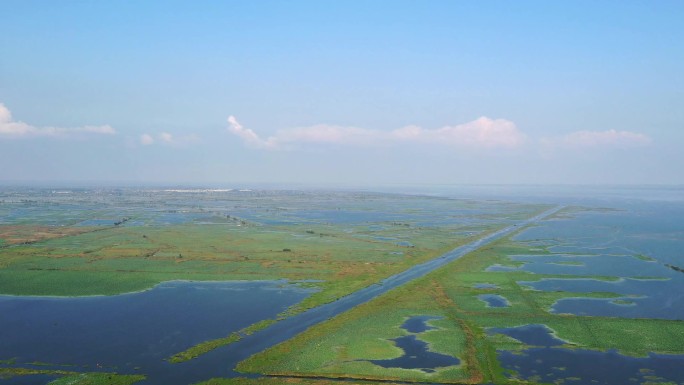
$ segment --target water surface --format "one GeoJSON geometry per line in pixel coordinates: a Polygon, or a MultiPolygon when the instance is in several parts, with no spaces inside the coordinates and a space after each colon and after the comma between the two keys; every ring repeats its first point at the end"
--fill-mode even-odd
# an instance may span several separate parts
{"type": "Polygon", "coordinates": [[[377,360],[370,360],[371,363],[387,368],[418,369],[424,372],[429,373],[434,372],[436,368],[445,367],[459,364],[460,360],[454,357],[430,351],[427,343],[418,339],[418,334],[423,333],[437,328],[428,325],[428,321],[442,318],[431,316],[415,316],[408,319],[402,324],[401,328],[413,334],[396,338],[392,340],[398,348],[402,349],[404,353],[402,356],[393,359],[377,360]]]}
{"type": "Polygon", "coordinates": [[[71,298],[43,297],[0,296],[0,323],[1,359],[15,358],[18,365],[36,361],[50,363],[53,368],[68,370],[75,364],[79,371],[113,371],[125,373],[142,373],[152,377],[169,365],[164,359],[201,342],[226,336],[263,319],[273,318],[279,313],[308,296],[313,291],[282,281],[218,282],[194,282],[175,281],[159,284],[149,291],[113,296],[75,297],[71,298]]]}
{"type": "Polygon", "coordinates": [[[647,357],[638,358],[622,355],[613,350],[605,352],[580,349],[569,349],[558,347],[564,344],[563,340],[557,339],[545,325],[527,325],[513,328],[492,328],[488,330],[489,334],[499,333],[507,335],[533,347],[522,351],[498,351],[498,357],[503,367],[509,370],[509,376],[516,378],[547,383],[562,381],[567,384],[579,384],[621,385],[633,383],[665,383],[669,381],[679,384],[684,381],[684,355],[667,355],[651,354],[647,357]]]}

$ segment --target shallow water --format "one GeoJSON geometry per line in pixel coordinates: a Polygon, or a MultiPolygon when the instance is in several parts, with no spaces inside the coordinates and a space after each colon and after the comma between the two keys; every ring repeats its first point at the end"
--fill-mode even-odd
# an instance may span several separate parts
{"type": "Polygon", "coordinates": [[[431,320],[436,320],[442,317],[428,316],[414,316],[406,320],[401,326],[401,328],[411,333],[420,333],[437,328],[430,326],[427,322],[431,320]]]}
{"type": "Polygon", "coordinates": [[[542,239],[553,241],[556,246],[552,248],[552,252],[570,252],[584,254],[627,254],[631,255],[642,254],[655,258],[658,262],[675,264],[682,263],[684,256],[681,252],[684,248],[684,202],[656,202],[615,200],[611,202],[603,202],[606,207],[614,208],[619,211],[599,211],[580,213],[571,219],[547,221],[542,225],[531,228],[516,236],[517,240],[533,241],[542,239]]]}
{"type": "Polygon", "coordinates": [[[604,281],[593,279],[545,279],[534,282],[518,282],[522,284],[541,291],[563,291],[580,293],[601,292],[610,292],[625,295],[619,299],[632,302],[633,306],[626,306],[612,303],[613,299],[568,298],[556,302],[551,309],[555,313],[566,313],[582,315],[593,315],[634,318],[654,318],[678,320],[684,319],[684,284],[680,282],[671,282],[671,278],[660,280],[644,280],[626,278],[616,281],[604,281]]]}
{"type": "Polygon", "coordinates": [[[500,267],[492,267],[487,271],[509,271],[514,270],[525,271],[540,274],[549,274],[593,276],[642,277],[675,277],[669,269],[661,264],[643,261],[628,255],[576,255],[553,255],[535,256],[519,255],[511,256],[511,260],[525,263],[518,268],[500,267]]]}
{"type": "Polygon", "coordinates": [[[148,291],[114,296],[77,297],[71,298],[0,296],[0,335],[2,359],[15,358],[17,364],[39,361],[59,365],[76,365],[88,371],[118,371],[126,373],[142,373],[152,375],[168,364],[162,360],[200,342],[225,336],[260,320],[274,317],[280,312],[308,296],[313,291],[280,281],[229,282],[191,282],[175,281],[160,284],[148,291]]]}
{"type": "Polygon", "coordinates": [[[565,342],[552,335],[550,330],[545,325],[535,324],[531,324],[518,327],[508,328],[491,328],[487,330],[488,334],[503,334],[516,339],[530,346],[544,346],[546,347],[563,345],[565,342]]]}
{"type": "Polygon", "coordinates": [[[563,380],[565,384],[579,384],[617,385],[651,383],[650,384],[666,383],[684,384],[684,356],[650,355],[646,358],[635,358],[622,355],[614,351],[604,352],[547,348],[532,348],[521,353],[505,351],[499,351],[499,358],[504,368],[518,372],[514,377],[547,383],[563,380]]]}
{"type": "Polygon", "coordinates": [[[429,351],[427,343],[418,339],[417,334],[436,329],[426,323],[430,320],[440,319],[440,317],[428,316],[414,316],[405,321],[401,328],[413,334],[392,339],[397,347],[404,351],[403,355],[394,359],[378,360],[370,360],[371,363],[387,368],[418,369],[429,374],[437,368],[460,364],[460,359],[446,355],[429,351]]]}
{"type": "MultiPolygon", "coordinates": [[[[548,250],[555,254],[545,256],[521,255],[511,258],[524,264],[515,268],[493,265],[489,271],[503,271],[518,270],[542,274],[582,276],[587,278],[557,278],[519,283],[535,290],[576,293],[608,292],[618,294],[620,298],[567,298],[557,301],[552,307],[552,312],[589,316],[603,316],[633,318],[655,318],[684,321],[684,275],[666,265],[684,266],[684,201],[678,200],[663,202],[652,201],[611,199],[602,201],[602,206],[615,208],[620,211],[601,211],[582,213],[570,218],[544,221],[514,237],[533,245],[550,246],[548,250]],[[609,280],[591,278],[594,276],[605,277],[609,280]]],[[[642,358],[627,357],[614,351],[603,352],[577,349],[568,350],[543,340],[553,338],[546,327],[538,325],[532,328],[528,327],[501,329],[492,329],[489,333],[503,333],[535,347],[522,352],[499,351],[498,356],[504,368],[515,372],[514,376],[533,381],[552,383],[558,381],[568,384],[591,384],[620,385],[632,383],[684,383],[684,357],[653,354],[642,358]]]]}
{"type": "Polygon", "coordinates": [[[488,307],[495,307],[499,308],[506,307],[510,307],[510,304],[506,298],[500,295],[492,294],[485,294],[477,296],[479,297],[477,298],[486,303],[488,307]]]}
{"type": "Polygon", "coordinates": [[[559,348],[564,342],[554,337],[545,325],[529,325],[515,328],[490,328],[488,334],[501,333],[514,338],[528,345],[537,347],[520,351],[498,351],[499,360],[504,368],[514,372],[513,377],[523,379],[548,383],[562,380],[567,384],[585,384],[622,385],[632,383],[640,383],[660,378],[657,383],[669,381],[680,383],[684,380],[684,355],[660,355],[652,354],[644,358],[636,358],[622,355],[614,351],[601,352],[588,350],[559,348]]]}
{"type": "Polygon", "coordinates": [[[436,368],[458,365],[460,362],[457,358],[429,351],[427,343],[418,339],[416,335],[409,335],[396,338],[392,340],[404,353],[401,357],[384,360],[370,360],[373,364],[387,368],[418,369],[424,372],[429,373],[434,372],[436,368]]]}
{"type": "Polygon", "coordinates": [[[0,383],[3,385],[44,385],[50,383],[50,382],[59,378],[59,376],[45,375],[31,375],[29,376],[16,376],[8,378],[4,378],[0,377],[0,383]]]}
{"type": "Polygon", "coordinates": [[[551,244],[550,251],[560,253],[547,256],[512,256],[513,260],[525,263],[518,268],[490,267],[490,271],[520,270],[541,274],[552,274],[585,276],[589,279],[556,279],[522,283],[537,290],[577,292],[608,292],[624,295],[620,302],[632,302],[631,306],[614,302],[610,299],[567,298],[558,301],[552,308],[552,312],[585,315],[684,320],[684,274],[667,266],[684,266],[684,202],[622,201],[618,200],[610,203],[616,210],[585,212],[568,219],[546,221],[517,235],[518,240],[551,244]],[[591,280],[592,276],[616,277],[617,281],[605,281],[591,280]],[[638,277],[657,278],[653,280],[629,279],[638,277]]]}

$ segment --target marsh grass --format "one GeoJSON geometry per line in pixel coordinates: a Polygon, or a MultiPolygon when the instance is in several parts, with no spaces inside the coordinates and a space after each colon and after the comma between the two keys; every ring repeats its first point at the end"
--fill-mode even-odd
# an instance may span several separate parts
{"type": "MultiPolygon", "coordinates": [[[[424,219],[449,219],[450,207],[476,209],[487,206],[476,202],[417,198],[415,208],[410,198],[375,201],[364,196],[355,212],[372,212],[379,201],[385,209],[408,215],[412,220],[340,223],[314,222],[270,225],[254,221],[216,216],[203,225],[192,223],[157,226],[153,220],[140,219],[145,225],[58,230],[28,221],[13,229],[0,226],[0,293],[66,296],[121,293],[143,290],[168,280],[258,280],[269,279],[307,280],[320,290],[279,316],[283,318],[336,299],[453,249],[515,220],[526,218],[545,208],[541,206],[499,205],[493,210],[470,216],[470,222],[426,224],[424,219]],[[431,207],[429,211],[420,211],[419,206],[431,207]]],[[[500,334],[488,335],[487,328],[544,324],[571,349],[616,350],[627,355],[644,356],[649,353],[684,354],[684,324],[677,321],[591,317],[549,313],[549,309],[557,300],[570,297],[609,298],[623,297],[613,293],[542,292],[521,285],[517,282],[573,276],[535,274],[523,271],[487,272],[487,267],[494,265],[516,267],[524,263],[510,258],[517,255],[544,256],[552,254],[541,244],[512,241],[514,235],[486,246],[430,274],[357,307],[239,364],[240,371],[287,376],[275,378],[209,380],[205,384],[256,384],[281,383],[325,385],[334,381],[299,377],[352,378],[356,384],[366,379],[452,383],[510,383],[497,359],[497,350],[519,350],[527,348],[522,342],[500,334]],[[442,317],[429,322],[438,329],[417,335],[435,352],[459,358],[461,364],[437,369],[434,373],[373,365],[369,360],[392,359],[404,354],[391,340],[408,333],[399,327],[408,318],[419,314],[442,317]],[[512,306],[492,309],[476,298],[484,293],[504,296],[512,306]],[[475,289],[476,283],[491,283],[497,288],[475,289]]],[[[277,320],[265,320],[218,340],[207,341],[173,356],[170,361],[185,361],[268,326],[277,320]]],[[[133,382],[106,382],[103,374],[74,374],[63,378],[95,384],[104,383],[127,384],[133,382]]],[[[570,207],[549,219],[561,220],[584,210],[570,207]]],[[[614,281],[620,277],[590,277],[614,281]]],[[[139,381],[132,376],[115,381],[139,381]]]]}
{"type": "MultiPolygon", "coordinates": [[[[606,351],[612,349],[629,356],[645,356],[649,353],[684,354],[684,323],[678,321],[579,316],[549,313],[551,306],[561,298],[616,298],[624,296],[613,293],[584,293],[536,291],[516,283],[520,281],[534,281],[546,278],[573,278],[569,276],[535,274],[522,271],[508,272],[485,272],[486,268],[496,263],[505,264],[511,255],[549,255],[548,251],[509,239],[497,241],[432,273],[314,327],[294,338],[250,358],[237,366],[240,371],[284,375],[347,377],[361,379],[378,378],[411,381],[506,384],[510,382],[497,360],[496,350],[522,350],[529,347],[517,340],[500,334],[489,335],[486,330],[493,327],[514,327],[532,324],[545,324],[556,338],[566,341],[565,348],[606,351]],[[432,374],[400,369],[387,369],[372,365],[366,360],[395,358],[403,353],[394,349],[389,340],[405,334],[398,326],[407,317],[414,315],[436,315],[444,318],[430,322],[440,330],[422,333],[419,338],[429,343],[430,350],[457,357],[462,361],[458,367],[441,369],[432,374]],[[476,297],[484,293],[498,294],[507,298],[512,306],[505,308],[490,308],[476,297]],[[496,288],[475,289],[475,283],[495,284],[496,288]]],[[[616,280],[620,277],[591,277],[604,280],[616,280]]]]}
{"type": "Polygon", "coordinates": [[[466,379],[467,375],[461,365],[437,369],[435,373],[428,373],[418,370],[395,368],[385,368],[372,364],[369,360],[391,359],[403,356],[403,351],[395,346],[391,339],[410,334],[400,327],[406,319],[419,315],[437,316],[442,319],[429,321],[435,329],[420,333],[417,338],[428,343],[430,351],[457,357],[461,356],[466,346],[466,336],[459,323],[454,321],[435,299],[430,287],[410,287],[397,289],[370,302],[359,306],[334,318],[328,322],[313,327],[288,342],[276,346],[241,363],[237,368],[242,371],[284,375],[301,374],[362,379],[391,379],[407,381],[435,381],[452,382],[466,379]],[[295,357],[289,352],[297,352],[295,357]]]}
{"type": "Polygon", "coordinates": [[[49,385],[130,385],[143,380],[147,377],[143,375],[125,375],[114,373],[90,372],[82,373],[71,371],[59,370],[24,368],[18,367],[16,368],[0,368],[0,379],[6,379],[18,376],[47,375],[52,376],[59,376],[61,377],[50,382],[49,385]]]}
{"type": "Polygon", "coordinates": [[[143,375],[125,375],[109,373],[81,373],[79,374],[74,374],[66,376],[50,382],[48,385],[130,385],[143,380],[147,377],[143,375]]]}
{"type": "MultiPolygon", "coordinates": [[[[326,379],[320,378],[316,379],[310,378],[286,377],[263,377],[255,379],[253,378],[238,377],[236,378],[215,378],[194,385],[279,385],[285,384],[294,385],[340,385],[340,380],[334,379],[326,379]]],[[[377,381],[373,382],[358,380],[356,381],[344,381],[343,384],[348,385],[378,385],[377,381]]],[[[388,385],[398,385],[400,384],[387,381],[382,383],[388,385]]]]}
{"type": "Polygon", "coordinates": [[[345,233],[340,227],[322,226],[323,230],[312,226],[284,229],[259,226],[237,229],[221,226],[178,225],[162,227],[140,227],[114,228],[45,240],[32,244],[0,249],[1,266],[0,293],[24,295],[62,295],[66,296],[112,294],[142,290],[168,280],[247,280],[262,279],[319,280],[321,291],[299,307],[304,309],[333,300],[432,257],[468,241],[469,237],[446,236],[448,229],[428,228],[403,230],[415,247],[404,247],[392,243],[361,238],[345,233]],[[312,228],[330,234],[323,237],[296,237],[292,234],[307,234],[305,228],[312,228]]]}
{"type": "MultiPolygon", "coordinates": [[[[539,210],[542,206],[501,205],[501,218],[491,214],[483,215],[480,222],[427,225],[411,221],[266,225],[240,220],[241,225],[237,227],[234,217],[215,225],[197,225],[193,223],[158,226],[109,226],[94,228],[77,227],[72,230],[53,231],[55,236],[42,236],[34,243],[0,249],[0,294],[65,296],[108,295],[146,290],[161,282],[175,280],[211,281],[288,279],[292,281],[311,280],[318,290],[277,317],[281,319],[342,297],[427,260],[434,258],[487,232],[500,228],[504,222],[539,210]]],[[[172,356],[170,362],[181,362],[237,340],[236,336],[230,335],[213,341],[206,341],[172,356]]],[[[460,201],[416,198],[422,204],[447,207],[465,205],[460,201]]],[[[239,332],[248,334],[265,327],[276,320],[265,320],[239,332]]],[[[488,206],[469,202],[465,206],[475,209],[488,206]]],[[[22,231],[28,235],[32,231],[30,225],[22,225],[22,231]]],[[[35,225],[33,231],[40,233],[45,226],[35,225]]],[[[431,214],[424,217],[440,221],[440,214],[435,217],[431,214]]],[[[449,218],[448,210],[443,210],[443,218],[449,218]]],[[[415,216],[419,209],[410,213],[415,216]]]]}
{"type": "Polygon", "coordinates": [[[191,347],[168,358],[168,361],[172,363],[180,363],[194,359],[203,354],[215,349],[238,341],[242,338],[239,333],[235,332],[226,337],[207,341],[198,344],[191,347]]]}

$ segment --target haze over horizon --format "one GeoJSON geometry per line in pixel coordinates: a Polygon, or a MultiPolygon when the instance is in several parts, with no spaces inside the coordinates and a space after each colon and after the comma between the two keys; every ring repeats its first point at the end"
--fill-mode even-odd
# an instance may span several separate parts
{"type": "Polygon", "coordinates": [[[273,183],[286,184],[684,184],[684,45],[684,1],[539,2],[370,1],[366,2],[279,1],[186,3],[181,1],[101,2],[11,0],[3,2],[0,32],[0,182],[43,182],[189,184],[273,183]]]}

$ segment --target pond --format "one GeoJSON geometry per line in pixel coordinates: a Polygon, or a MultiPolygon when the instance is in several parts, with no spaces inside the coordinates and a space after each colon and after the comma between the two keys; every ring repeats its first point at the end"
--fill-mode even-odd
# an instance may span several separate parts
{"type": "Polygon", "coordinates": [[[457,365],[461,362],[459,359],[451,356],[430,351],[427,343],[418,339],[417,334],[423,333],[437,328],[434,328],[426,323],[431,320],[440,319],[440,317],[424,316],[414,316],[405,321],[401,328],[413,334],[396,338],[392,340],[398,348],[402,349],[404,353],[402,356],[393,359],[377,360],[369,360],[374,364],[387,368],[418,369],[424,372],[429,373],[434,372],[437,368],[457,365]]]}
{"type": "Polygon", "coordinates": [[[510,307],[510,304],[506,298],[500,295],[492,294],[484,294],[478,296],[478,300],[479,299],[487,304],[487,307],[495,307],[499,308],[506,307],[510,307]]]}

